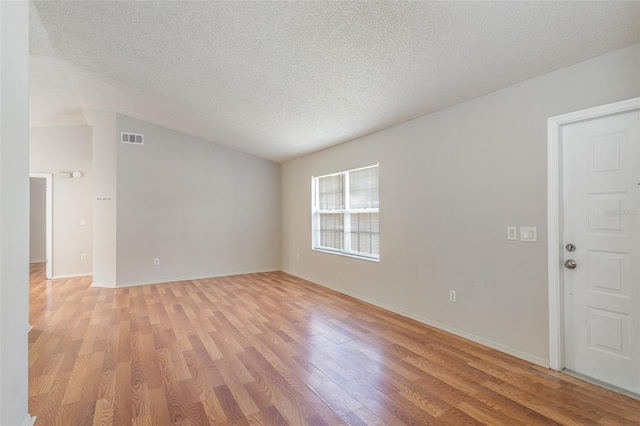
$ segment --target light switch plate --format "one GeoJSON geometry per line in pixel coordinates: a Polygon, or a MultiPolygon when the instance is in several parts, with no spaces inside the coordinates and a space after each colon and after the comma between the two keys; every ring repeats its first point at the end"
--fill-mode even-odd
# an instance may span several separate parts
{"type": "Polygon", "coordinates": [[[525,242],[537,242],[537,227],[520,227],[520,241],[525,242]]]}
{"type": "Polygon", "coordinates": [[[515,227],[507,227],[507,239],[517,241],[517,227],[513,226],[515,227]]]}

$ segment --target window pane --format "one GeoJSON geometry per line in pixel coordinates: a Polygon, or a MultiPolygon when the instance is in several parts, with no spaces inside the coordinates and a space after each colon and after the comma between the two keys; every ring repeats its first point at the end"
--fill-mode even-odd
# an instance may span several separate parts
{"type": "Polygon", "coordinates": [[[372,167],[370,168],[354,171],[349,173],[350,208],[354,209],[369,208],[379,208],[379,178],[378,167],[372,167]]]}
{"type": "Polygon", "coordinates": [[[379,255],[379,213],[363,213],[355,214],[351,213],[351,245],[350,250],[356,252],[379,255]]]}
{"type": "Polygon", "coordinates": [[[336,210],[344,208],[344,175],[336,175],[324,177],[318,179],[318,190],[319,210],[336,210]]]}
{"type": "Polygon", "coordinates": [[[372,254],[380,256],[379,255],[379,234],[374,234],[370,237],[372,237],[372,254]]]}
{"type": "Polygon", "coordinates": [[[342,250],[344,246],[344,214],[334,214],[330,213],[328,214],[320,214],[320,246],[342,250]]]}

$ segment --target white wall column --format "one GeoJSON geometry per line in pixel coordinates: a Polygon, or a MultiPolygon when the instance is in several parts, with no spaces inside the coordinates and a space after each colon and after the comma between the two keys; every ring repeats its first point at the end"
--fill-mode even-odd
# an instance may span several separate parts
{"type": "Polygon", "coordinates": [[[92,153],[93,157],[94,177],[93,264],[93,286],[104,287],[116,287],[116,190],[117,145],[116,114],[107,112],[95,111],[93,115],[93,146],[92,153]]]}
{"type": "Polygon", "coordinates": [[[29,245],[29,157],[28,76],[29,72],[28,57],[29,42],[28,1],[4,2],[0,3],[0,424],[5,425],[29,424],[32,420],[28,413],[28,303],[29,281],[28,277],[29,245]]]}

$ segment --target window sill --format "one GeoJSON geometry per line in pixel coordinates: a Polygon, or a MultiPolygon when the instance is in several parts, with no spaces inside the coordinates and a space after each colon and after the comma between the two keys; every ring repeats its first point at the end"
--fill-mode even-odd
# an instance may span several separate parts
{"type": "Polygon", "coordinates": [[[312,250],[329,254],[338,255],[340,256],[369,261],[372,262],[379,263],[380,259],[378,258],[355,254],[327,249],[322,248],[312,247],[312,250]]]}

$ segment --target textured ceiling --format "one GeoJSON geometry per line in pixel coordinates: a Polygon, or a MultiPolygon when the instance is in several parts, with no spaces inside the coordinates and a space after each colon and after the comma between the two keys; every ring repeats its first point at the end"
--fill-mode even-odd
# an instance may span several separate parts
{"type": "Polygon", "coordinates": [[[326,1],[194,2],[38,1],[31,3],[31,126],[91,124],[91,110],[114,111],[279,162],[304,155],[408,120],[640,41],[640,2],[400,2],[326,1]]]}

